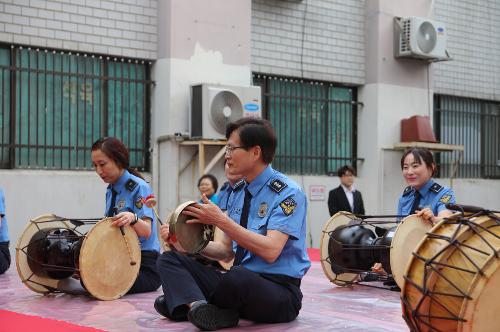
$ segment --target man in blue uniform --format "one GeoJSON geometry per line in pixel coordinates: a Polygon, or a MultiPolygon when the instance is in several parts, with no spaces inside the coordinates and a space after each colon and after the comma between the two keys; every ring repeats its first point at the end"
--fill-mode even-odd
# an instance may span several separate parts
{"type": "MultiPolygon", "coordinates": [[[[276,138],[271,124],[266,120],[246,118],[230,124],[227,130],[226,163],[230,173],[243,175],[246,182],[243,189],[232,191],[227,204],[227,214],[203,197],[204,203],[186,208],[183,213],[191,218],[190,223],[201,223],[218,226],[224,233],[223,240],[211,243],[200,253],[209,258],[219,260],[235,258],[234,265],[229,272],[223,273],[197,263],[175,252],[164,253],[159,259],[157,264],[162,280],[164,295],[155,300],[155,308],[160,314],[175,320],[187,320],[202,330],[214,330],[237,325],[240,317],[263,323],[280,323],[292,321],[296,318],[301,307],[302,295],[300,288],[301,279],[311,266],[306,250],[306,218],[307,200],[301,188],[293,181],[270,166],[276,147],[276,138]]],[[[162,238],[168,237],[168,226],[162,226],[161,233],[162,238]]]]}
{"type": "Polygon", "coordinates": [[[9,249],[9,240],[7,220],[6,216],[5,207],[5,203],[4,194],[2,189],[0,189],[0,274],[2,274],[9,268],[11,260],[9,249]]]}

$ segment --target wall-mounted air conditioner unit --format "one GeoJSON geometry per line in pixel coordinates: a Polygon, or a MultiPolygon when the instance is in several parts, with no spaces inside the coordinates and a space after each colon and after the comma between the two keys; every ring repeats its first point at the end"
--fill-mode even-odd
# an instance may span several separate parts
{"type": "Polygon", "coordinates": [[[221,139],[225,139],[226,127],[228,123],[244,117],[262,117],[261,102],[261,91],[260,87],[254,86],[230,86],[210,84],[201,84],[191,86],[191,107],[189,120],[190,138],[221,139]]]}
{"type": "Polygon", "coordinates": [[[447,31],[442,23],[430,20],[426,18],[418,17],[404,17],[402,18],[395,18],[394,23],[395,30],[394,37],[395,43],[394,45],[395,57],[402,57],[422,59],[433,60],[438,61],[451,60],[446,50],[447,31]]]}

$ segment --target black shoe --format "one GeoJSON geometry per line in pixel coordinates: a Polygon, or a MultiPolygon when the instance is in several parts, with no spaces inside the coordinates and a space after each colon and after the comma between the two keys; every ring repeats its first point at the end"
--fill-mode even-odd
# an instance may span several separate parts
{"type": "Polygon", "coordinates": [[[194,303],[188,313],[188,319],[190,322],[201,330],[215,330],[237,326],[239,319],[239,315],[237,311],[233,309],[222,309],[212,304],[210,304],[203,300],[194,303]]]}
{"type": "Polygon", "coordinates": [[[187,321],[188,306],[180,306],[175,308],[173,313],[174,314],[170,315],[163,295],[157,297],[154,303],[154,307],[157,312],[161,315],[171,320],[176,321],[187,321]]]}

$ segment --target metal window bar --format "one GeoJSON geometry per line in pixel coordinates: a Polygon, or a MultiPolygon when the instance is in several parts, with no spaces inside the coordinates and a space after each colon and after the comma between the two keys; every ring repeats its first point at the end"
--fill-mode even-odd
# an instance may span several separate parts
{"type": "MultiPolygon", "coordinates": [[[[487,178],[496,179],[500,178],[500,103],[490,101],[468,98],[443,95],[434,95],[434,114],[436,135],[441,142],[449,144],[459,144],[464,145],[465,149],[462,161],[459,165],[456,177],[461,178],[487,178]]],[[[438,166],[438,177],[450,177],[450,166],[456,157],[450,154],[440,154],[436,159],[438,166]]]]}
{"type": "Polygon", "coordinates": [[[149,121],[151,86],[154,82],[150,78],[151,63],[143,60],[110,58],[96,55],[26,47],[15,45],[10,46],[0,45],[0,113],[2,117],[0,123],[0,168],[61,169],[81,169],[86,170],[92,168],[90,154],[91,144],[100,137],[111,134],[121,139],[129,148],[132,166],[144,171],[149,169],[149,121]],[[108,115],[112,107],[113,117],[108,115]],[[121,70],[115,70],[119,66],[121,70]],[[108,104],[112,100],[116,102],[108,104]]]}
{"type": "Polygon", "coordinates": [[[354,97],[357,90],[353,87],[340,86],[327,82],[272,76],[255,73],[253,77],[253,83],[261,87],[262,93],[263,116],[271,121],[276,131],[278,142],[276,154],[273,165],[276,169],[289,174],[327,175],[335,174],[338,168],[345,164],[351,164],[356,168],[358,160],[364,160],[357,157],[357,137],[356,133],[357,123],[357,110],[360,104],[354,97]]]}

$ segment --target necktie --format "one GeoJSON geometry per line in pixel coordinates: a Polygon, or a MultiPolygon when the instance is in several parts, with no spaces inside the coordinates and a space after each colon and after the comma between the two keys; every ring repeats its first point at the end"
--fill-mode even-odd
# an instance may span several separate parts
{"type": "Polygon", "coordinates": [[[111,189],[112,193],[111,199],[111,203],[106,214],[107,217],[110,217],[115,215],[116,213],[116,208],[115,210],[117,192],[113,189],[111,189]]]}
{"type": "MultiPolygon", "coordinates": [[[[240,220],[240,225],[245,228],[247,228],[248,217],[249,215],[250,205],[252,197],[251,193],[249,192],[247,188],[245,188],[245,192],[244,203],[240,220]]],[[[243,258],[246,250],[242,247],[238,245],[237,248],[233,265],[235,266],[240,265],[243,258]]]]}
{"type": "Polygon", "coordinates": [[[420,200],[421,196],[418,190],[416,190],[414,199],[410,212],[410,214],[412,214],[416,213],[416,210],[419,210],[420,200]]]}

